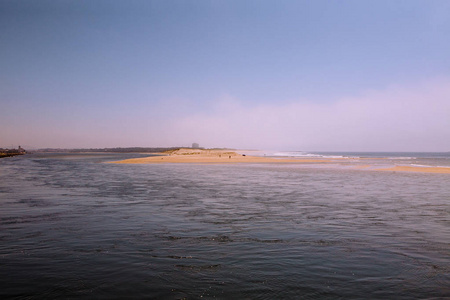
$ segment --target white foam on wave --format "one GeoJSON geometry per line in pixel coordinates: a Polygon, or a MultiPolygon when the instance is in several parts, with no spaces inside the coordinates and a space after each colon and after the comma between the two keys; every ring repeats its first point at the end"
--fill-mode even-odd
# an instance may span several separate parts
{"type": "Polygon", "coordinates": [[[436,167],[434,166],[428,165],[416,164],[410,164],[410,166],[417,167],[436,167]]]}
{"type": "Polygon", "coordinates": [[[294,157],[313,158],[346,158],[346,156],[338,155],[331,155],[319,154],[304,152],[298,151],[294,151],[296,152],[274,152],[270,154],[270,156],[281,157],[294,157]]]}
{"type": "Polygon", "coordinates": [[[276,153],[272,153],[272,156],[292,157],[322,157],[322,155],[308,153],[302,152],[274,152],[276,153]]]}
{"type": "Polygon", "coordinates": [[[410,166],[416,167],[431,168],[436,168],[434,167],[441,168],[450,168],[450,166],[446,165],[448,166],[440,165],[430,165],[414,164],[410,164],[410,166]]]}

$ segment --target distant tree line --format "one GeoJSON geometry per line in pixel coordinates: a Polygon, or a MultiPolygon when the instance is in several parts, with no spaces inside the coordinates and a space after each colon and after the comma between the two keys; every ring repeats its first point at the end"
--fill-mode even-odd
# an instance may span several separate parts
{"type": "Polygon", "coordinates": [[[61,152],[78,153],[95,152],[118,153],[157,153],[166,151],[179,149],[181,147],[127,147],[125,148],[117,147],[115,148],[88,148],[70,149],[50,148],[40,149],[33,152],[61,152]]]}

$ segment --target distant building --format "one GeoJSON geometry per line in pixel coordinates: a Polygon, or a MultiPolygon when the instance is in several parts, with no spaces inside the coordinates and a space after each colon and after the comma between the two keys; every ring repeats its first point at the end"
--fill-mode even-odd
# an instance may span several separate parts
{"type": "Polygon", "coordinates": [[[196,149],[200,148],[198,143],[192,143],[192,148],[196,149]]]}

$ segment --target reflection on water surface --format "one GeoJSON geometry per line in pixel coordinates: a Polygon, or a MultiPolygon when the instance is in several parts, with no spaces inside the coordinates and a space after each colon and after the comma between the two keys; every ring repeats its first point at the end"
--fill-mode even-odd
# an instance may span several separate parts
{"type": "Polygon", "coordinates": [[[286,298],[393,298],[400,299],[450,297],[449,214],[450,187],[448,174],[432,174],[377,172],[332,168],[306,168],[290,165],[120,165],[99,163],[106,161],[137,156],[123,154],[53,155],[40,154],[6,159],[0,162],[0,295],[9,298],[166,298],[254,298],[263,299],[286,298]]]}

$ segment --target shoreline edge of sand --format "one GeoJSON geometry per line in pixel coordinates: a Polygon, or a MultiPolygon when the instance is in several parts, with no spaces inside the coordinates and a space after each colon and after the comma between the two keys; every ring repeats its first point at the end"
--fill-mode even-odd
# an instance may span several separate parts
{"type": "MultiPolygon", "coordinates": [[[[320,163],[336,163],[344,161],[350,163],[355,159],[349,158],[335,158],[331,159],[325,158],[321,159],[315,158],[279,158],[259,156],[251,156],[239,153],[236,151],[243,152],[238,150],[216,149],[201,149],[179,148],[181,149],[172,150],[160,153],[153,153],[151,157],[135,158],[109,162],[107,163],[124,164],[150,164],[173,163],[185,163],[208,164],[253,163],[303,164],[320,163]]],[[[367,170],[391,172],[410,172],[431,173],[450,174],[450,168],[442,167],[426,167],[404,166],[400,166],[373,168],[361,167],[355,166],[354,170],[367,170]]]]}

